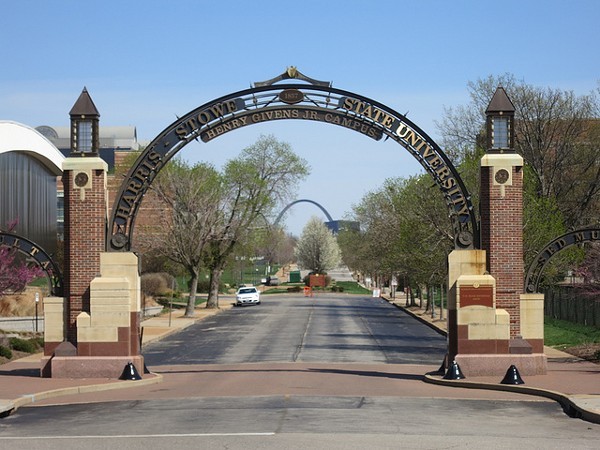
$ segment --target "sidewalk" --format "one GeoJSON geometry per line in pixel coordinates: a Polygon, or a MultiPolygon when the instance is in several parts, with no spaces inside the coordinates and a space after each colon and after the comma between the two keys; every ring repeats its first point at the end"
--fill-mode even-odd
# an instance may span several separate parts
{"type": "MultiPolygon", "coordinates": [[[[443,380],[441,374],[433,373],[425,375],[425,382],[446,386],[486,390],[510,391],[549,398],[560,403],[567,414],[600,424],[600,366],[576,358],[571,355],[546,347],[546,353],[548,357],[548,375],[531,376],[523,378],[525,384],[517,386],[499,384],[500,380],[489,377],[479,377],[460,380],[443,380]]],[[[156,374],[142,374],[144,379],[137,381],[123,381],[111,379],[56,379],[39,377],[40,354],[7,363],[0,367],[0,417],[6,416],[21,406],[60,396],[134,387],[162,382],[163,376],[156,374]]],[[[170,320],[168,314],[148,319],[142,322],[144,344],[153,341],[180,330],[206,317],[232,307],[231,298],[221,297],[220,310],[208,311],[202,308],[196,310],[196,317],[192,319],[182,317],[183,311],[174,311],[170,320]]],[[[443,334],[446,327],[445,319],[432,318],[419,308],[404,308],[404,299],[396,302],[386,299],[416,318],[431,326],[443,334]]]]}
{"type": "MultiPolygon", "coordinates": [[[[569,416],[600,424],[600,365],[595,364],[578,358],[574,356],[546,346],[544,350],[548,361],[548,371],[546,375],[541,375],[522,377],[525,384],[521,385],[506,385],[500,384],[501,379],[493,377],[472,377],[461,380],[443,380],[443,373],[431,373],[425,375],[425,382],[441,385],[465,388],[495,390],[521,393],[549,398],[558,402],[569,416]]],[[[393,299],[383,298],[387,301],[444,335],[447,333],[447,310],[443,311],[443,318],[440,318],[439,307],[435,312],[435,317],[431,318],[431,312],[418,307],[407,307],[405,298],[393,299]]]]}
{"type": "MultiPolygon", "coordinates": [[[[8,415],[19,407],[51,398],[60,396],[134,387],[162,382],[162,376],[155,374],[140,374],[144,379],[136,381],[128,381],[100,378],[78,379],[40,378],[40,361],[43,354],[39,353],[0,365],[0,418],[8,415]]],[[[184,309],[174,310],[171,316],[167,314],[148,318],[142,322],[142,340],[143,344],[158,340],[168,335],[183,329],[198,321],[232,307],[233,302],[231,296],[220,296],[219,310],[207,310],[201,307],[196,310],[194,318],[184,318],[184,309]]]]}

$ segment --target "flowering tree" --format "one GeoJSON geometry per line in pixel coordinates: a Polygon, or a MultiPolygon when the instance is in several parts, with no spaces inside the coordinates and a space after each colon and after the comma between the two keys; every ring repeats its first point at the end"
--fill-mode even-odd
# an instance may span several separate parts
{"type": "Polygon", "coordinates": [[[307,223],[297,244],[295,252],[299,265],[304,268],[310,270],[314,273],[321,274],[338,266],[341,261],[341,253],[336,239],[332,233],[319,218],[313,216],[307,223]]]}
{"type": "Polygon", "coordinates": [[[0,296],[14,292],[18,293],[25,289],[28,283],[44,274],[42,270],[39,266],[29,266],[23,263],[18,264],[17,259],[16,249],[8,247],[0,247],[0,296]]]}
{"type": "MultiPolygon", "coordinates": [[[[43,270],[38,265],[31,266],[22,261],[19,261],[17,248],[0,245],[0,297],[9,293],[18,293],[24,290],[28,283],[37,278],[44,275],[43,270]]],[[[13,231],[17,224],[17,220],[8,224],[8,232],[13,231]]]]}

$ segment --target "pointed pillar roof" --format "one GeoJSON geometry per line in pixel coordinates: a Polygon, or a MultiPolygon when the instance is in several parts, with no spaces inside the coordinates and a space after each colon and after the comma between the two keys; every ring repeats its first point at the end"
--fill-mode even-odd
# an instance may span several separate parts
{"type": "Polygon", "coordinates": [[[485,112],[486,114],[495,113],[514,113],[515,109],[513,104],[506,93],[503,87],[499,86],[496,90],[485,112]]]}
{"type": "Polygon", "coordinates": [[[82,92],[69,113],[71,117],[75,116],[79,117],[83,116],[88,117],[95,117],[99,119],[100,115],[95,105],[88,92],[86,87],[84,87],[82,92]]]}

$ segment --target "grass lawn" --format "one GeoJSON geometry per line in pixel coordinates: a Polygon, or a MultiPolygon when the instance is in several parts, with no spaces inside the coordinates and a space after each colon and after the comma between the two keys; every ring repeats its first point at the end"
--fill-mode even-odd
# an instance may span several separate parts
{"type": "Polygon", "coordinates": [[[343,293],[358,294],[371,294],[371,290],[364,288],[354,281],[345,281],[341,282],[336,282],[336,286],[343,288],[343,293]]]}
{"type": "MultiPolygon", "coordinates": [[[[371,291],[360,286],[357,282],[351,281],[347,281],[343,282],[336,282],[333,286],[339,288],[343,288],[342,293],[355,294],[371,294],[371,291]]],[[[303,292],[304,284],[302,283],[287,283],[275,288],[271,288],[263,292],[263,294],[274,294],[289,293],[288,288],[293,287],[299,287],[300,291],[298,292],[303,292]]],[[[324,289],[320,288],[316,288],[315,291],[326,292],[332,292],[332,285],[324,289]]]]}
{"type": "Polygon", "coordinates": [[[600,363],[600,328],[578,324],[546,317],[544,327],[545,341],[545,345],[555,348],[589,361],[600,363]]]}
{"type": "Polygon", "coordinates": [[[565,348],[585,344],[600,343],[600,328],[577,324],[561,320],[545,317],[545,327],[544,332],[546,345],[558,348],[563,347],[565,348]]]}

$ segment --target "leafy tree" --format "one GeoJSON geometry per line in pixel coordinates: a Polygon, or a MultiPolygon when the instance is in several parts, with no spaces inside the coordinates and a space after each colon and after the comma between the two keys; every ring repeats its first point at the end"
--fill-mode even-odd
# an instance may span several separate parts
{"type": "Polygon", "coordinates": [[[218,287],[223,270],[236,246],[247,238],[255,224],[260,223],[260,218],[269,216],[275,206],[289,199],[293,193],[298,182],[307,176],[309,172],[308,163],[293,152],[289,144],[279,141],[273,136],[260,136],[255,144],[244,149],[240,156],[228,162],[224,168],[222,198],[220,204],[219,219],[215,227],[205,254],[205,261],[210,271],[210,290],[206,308],[218,308],[218,287]]]}
{"type": "Polygon", "coordinates": [[[344,255],[360,255],[361,261],[350,262],[345,259],[345,263],[356,269],[356,264],[361,265],[359,269],[375,277],[389,279],[394,275],[418,284],[442,281],[445,277],[447,252],[452,248],[453,240],[451,225],[442,195],[433,188],[429,175],[421,175],[407,179],[398,178],[386,180],[382,188],[365,196],[359,205],[354,206],[355,217],[361,224],[361,247],[346,249],[349,240],[343,234],[341,240],[344,255]]]}
{"type": "Polygon", "coordinates": [[[297,244],[295,252],[299,265],[304,268],[309,270],[314,273],[321,274],[325,273],[329,270],[339,266],[341,259],[341,252],[335,237],[332,233],[320,219],[316,217],[312,217],[305,226],[297,244]]]}
{"type": "Polygon", "coordinates": [[[187,305],[185,315],[194,316],[195,300],[199,277],[207,247],[213,238],[219,216],[219,207],[223,191],[223,181],[221,176],[211,165],[199,163],[192,166],[179,159],[175,159],[163,169],[151,187],[158,197],[167,207],[162,210],[167,212],[165,217],[157,221],[159,229],[154,233],[143,233],[145,247],[184,267],[190,277],[190,294],[187,305]]]}

